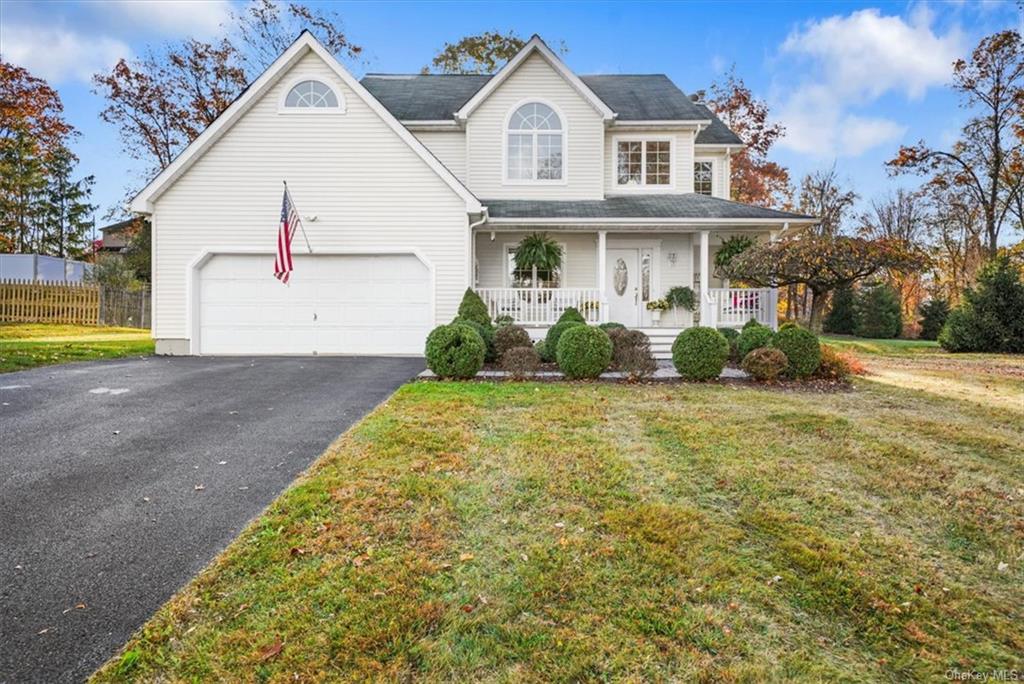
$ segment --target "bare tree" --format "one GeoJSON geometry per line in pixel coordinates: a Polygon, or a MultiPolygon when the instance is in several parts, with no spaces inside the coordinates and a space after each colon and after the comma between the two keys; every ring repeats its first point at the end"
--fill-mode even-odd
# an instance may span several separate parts
{"type": "MultiPolygon", "coordinates": [[[[860,215],[858,234],[869,239],[881,239],[903,245],[907,250],[922,247],[926,241],[928,206],[923,192],[900,189],[883,199],[872,201],[870,210],[860,215]]],[[[883,276],[899,297],[905,321],[913,317],[924,294],[924,279],[921,270],[901,271],[884,269],[883,276]]]]}
{"type": "Polygon", "coordinates": [[[802,212],[819,218],[820,222],[815,229],[818,235],[835,236],[842,232],[843,222],[859,196],[852,190],[845,188],[839,179],[835,165],[829,169],[808,174],[802,179],[799,192],[799,208],[802,212]]]}

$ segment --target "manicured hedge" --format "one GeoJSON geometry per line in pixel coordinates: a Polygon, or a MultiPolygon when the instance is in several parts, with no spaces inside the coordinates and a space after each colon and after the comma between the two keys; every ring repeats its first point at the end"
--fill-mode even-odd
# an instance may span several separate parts
{"type": "Polygon", "coordinates": [[[607,331],[613,346],[613,362],[617,370],[623,372],[632,380],[641,380],[653,374],[657,368],[657,364],[650,350],[650,341],[647,335],[638,330],[630,330],[623,327],[607,331]]]}
{"type": "Polygon", "coordinates": [[[531,346],[526,347],[514,347],[505,351],[501,358],[501,366],[514,380],[522,380],[533,376],[539,368],[540,359],[535,349],[531,346]]]}
{"type": "Polygon", "coordinates": [[[484,341],[473,327],[464,323],[453,323],[435,328],[429,335],[426,341],[425,354],[428,368],[441,378],[470,378],[476,375],[483,366],[486,350],[484,341]]]}
{"type": "Polygon", "coordinates": [[[476,292],[468,287],[458,308],[458,318],[470,320],[487,327],[492,327],[492,322],[486,305],[476,292]]]}
{"type": "Polygon", "coordinates": [[[557,322],[558,323],[569,321],[574,321],[582,324],[586,324],[586,320],[580,312],[575,307],[567,307],[559,318],[557,322]]]}
{"type": "Polygon", "coordinates": [[[571,326],[562,333],[557,342],[557,362],[560,370],[570,379],[582,379],[595,378],[608,368],[612,358],[613,346],[608,334],[599,328],[577,324],[571,326]]]}
{"type": "Polygon", "coordinates": [[[495,330],[491,326],[478,323],[477,321],[460,317],[456,317],[452,322],[468,325],[474,329],[479,334],[485,345],[485,362],[494,362],[498,357],[495,346],[495,330]]]}
{"type": "Polygon", "coordinates": [[[508,350],[515,348],[526,347],[533,348],[533,343],[528,332],[521,326],[509,324],[501,326],[495,331],[494,340],[495,351],[497,358],[501,359],[508,350]]]}
{"type": "Polygon", "coordinates": [[[715,329],[707,327],[694,327],[682,331],[677,337],[672,346],[672,358],[675,368],[683,378],[696,381],[710,380],[718,378],[729,356],[729,344],[725,337],[715,329]]]}
{"type": "Polygon", "coordinates": [[[775,335],[772,341],[772,346],[782,351],[787,357],[789,364],[787,370],[788,375],[795,378],[809,378],[817,369],[821,360],[821,350],[818,338],[809,330],[796,326],[783,326],[775,335]]]}
{"type": "Polygon", "coordinates": [[[626,329],[626,326],[620,323],[614,322],[607,322],[599,325],[599,328],[608,332],[612,330],[619,329],[626,329]]]}
{"type": "Polygon", "coordinates": [[[770,346],[774,333],[769,327],[758,324],[756,322],[752,325],[749,323],[744,326],[736,342],[736,351],[739,359],[744,359],[752,350],[760,348],[770,346]]]}
{"type": "Polygon", "coordinates": [[[586,325],[584,323],[574,320],[565,320],[557,323],[550,328],[547,333],[545,339],[545,344],[542,353],[542,358],[546,361],[555,361],[557,353],[559,339],[565,331],[574,326],[586,325]]]}

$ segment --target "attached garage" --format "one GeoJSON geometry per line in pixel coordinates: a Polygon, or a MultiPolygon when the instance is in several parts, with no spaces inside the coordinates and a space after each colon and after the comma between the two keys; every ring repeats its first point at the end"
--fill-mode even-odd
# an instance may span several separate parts
{"type": "Polygon", "coordinates": [[[415,254],[295,255],[291,284],[283,285],[273,277],[273,255],[215,254],[198,268],[194,330],[197,334],[199,353],[206,355],[421,354],[432,320],[432,277],[428,268],[415,254]]]}

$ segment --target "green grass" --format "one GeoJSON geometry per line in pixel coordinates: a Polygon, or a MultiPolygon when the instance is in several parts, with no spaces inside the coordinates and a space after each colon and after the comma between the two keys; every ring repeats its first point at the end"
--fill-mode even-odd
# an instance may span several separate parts
{"type": "Polygon", "coordinates": [[[822,341],[832,345],[839,349],[856,352],[861,354],[882,355],[901,355],[925,353],[943,353],[937,342],[926,340],[892,339],[872,339],[862,338],[846,335],[827,335],[822,337],[822,341]]]}
{"type": "Polygon", "coordinates": [[[0,323],[0,374],[40,366],[79,361],[153,354],[154,343],[147,329],[48,324],[22,324],[0,323]]]}
{"type": "Polygon", "coordinates": [[[794,393],[718,385],[420,383],[406,386],[343,437],[196,579],[165,605],[95,677],[96,681],[366,681],[420,680],[518,682],[602,680],[650,681],[885,680],[942,679],[946,670],[1020,669],[1024,641],[1024,407],[966,400],[860,379],[851,393],[794,393]]]}

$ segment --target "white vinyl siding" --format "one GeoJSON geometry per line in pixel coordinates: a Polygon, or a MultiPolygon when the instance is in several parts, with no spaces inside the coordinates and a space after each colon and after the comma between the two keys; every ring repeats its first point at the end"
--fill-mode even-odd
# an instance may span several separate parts
{"type": "Polygon", "coordinates": [[[468,147],[467,170],[468,187],[478,197],[486,199],[600,199],[603,195],[603,146],[604,124],[601,115],[538,54],[528,57],[469,117],[466,126],[468,147]],[[562,171],[563,181],[542,183],[504,182],[506,163],[504,148],[507,140],[506,122],[516,107],[531,101],[551,103],[559,113],[565,137],[566,153],[562,171]]]}
{"type": "MultiPolygon", "coordinates": [[[[724,153],[705,151],[698,147],[696,147],[694,161],[708,161],[713,162],[712,196],[722,198],[729,199],[730,193],[730,181],[731,165],[729,156],[724,153]]],[[[691,185],[693,178],[693,166],[691,162],[689,174],[691,185]]]]}
{"type": "Polygon", "coordinates": [[[466,135],[464,131],[418,131],[414,133],[415,137],[421,141],[461,182],[466,183],[466,135]]]}
{"type": "MultiPolygon", "coordinates": [[[[469,279],[466,203],[318,57],[310,53],[288,72],[156,201],[154,240],[154,338],[183,339],[190,337],[190,266],[207,250],[274,250],[281,204],[282,180],[286,180],[314,250],[321,253],[415,249],[434,268],[434,322],[451,320],[469,279]],[[346,113],[333,116],[287,116],[277,110],[285,90],[300,77],[328,82],[346,101],[346,113]]],[[[301,235],[293,245],[297,255],[307,250],[301,235]]],[[[292,274],[294,282],[304,277],[301,267],[292,274]]]]}

